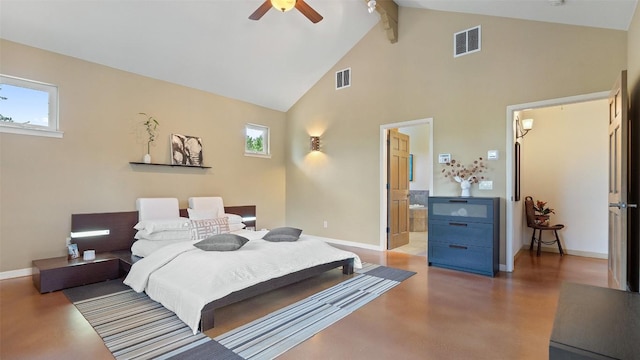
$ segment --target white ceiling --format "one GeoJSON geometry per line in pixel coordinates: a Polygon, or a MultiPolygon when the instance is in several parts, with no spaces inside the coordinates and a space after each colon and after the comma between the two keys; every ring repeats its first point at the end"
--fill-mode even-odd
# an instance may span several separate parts
{"type": "MultiPolygon", "coordinates": [[[[0,0],[0,38],[75,57],[119,69],[237,99],[280,111],[286,111],[358,42],[379,20],[378,13],[368,14],[365,0],[305,0],[325,18],[314,25],[295,9],[284,14],[271,9],[260,21],[248,20],[248,16],[264,1],[255,0],[0,0]]],[[[548,0],[395,0],[400,6],[510,17],[623,30],[627,31],[638,0],[566,0],[564,6],[551,6],[548,0]]]]}

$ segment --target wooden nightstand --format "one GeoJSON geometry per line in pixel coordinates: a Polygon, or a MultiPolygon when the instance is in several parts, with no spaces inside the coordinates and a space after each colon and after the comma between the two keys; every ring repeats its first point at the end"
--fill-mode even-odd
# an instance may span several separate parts
{"type": "Polygon", "coordinates": [[[50,292],[67,288],[114,279],[120,278],[120,259],[112,254],[106,253],[104,254],[96,254],[96,259],[86,261],[81,258],[67,260],[67,257],[63,257],[35,260],[33,262],[33,273],[32,277],[35,287],[42,293],[50,292]]]}

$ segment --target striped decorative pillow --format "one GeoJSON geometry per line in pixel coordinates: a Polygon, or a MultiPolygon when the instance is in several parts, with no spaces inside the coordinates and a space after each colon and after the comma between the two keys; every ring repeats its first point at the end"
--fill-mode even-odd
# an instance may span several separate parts
{"type": "Polygon", "coordinates": [[[221,234],[230,232],[227,217],[211,219],[191,220],[191,240],[201,240],[213,235],[221,234]]]}

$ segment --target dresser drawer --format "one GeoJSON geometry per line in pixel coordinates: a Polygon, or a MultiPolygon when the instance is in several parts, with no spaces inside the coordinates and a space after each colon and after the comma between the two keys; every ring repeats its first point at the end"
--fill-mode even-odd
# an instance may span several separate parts
{"type": "Polygon", "coordinates": [[[430,220],[428,230],[429,240],[465,245],[469,245],[483,247],[493,247],[493,224],[453,221],[430,220]]]}
{"type": "Polygon", "coordinates": [[[483,274],[486,275],[494,276],[493,263],[493,252],[492,248],[436,242],[429,239],[429,246],[428,260],[431,265],[483,274]]]}
{"type": "Polygon", "coordinates": [[[429,219],[437,220],[454,221],[478,222],[493,223],[494,217],[497,202],[492,198],[462,198],[440,197],[429,197],[429,219]]]}

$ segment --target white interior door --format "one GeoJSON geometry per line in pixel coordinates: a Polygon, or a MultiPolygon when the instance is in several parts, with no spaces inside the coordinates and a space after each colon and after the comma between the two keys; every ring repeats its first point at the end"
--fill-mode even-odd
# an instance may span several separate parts
{"type": "Polygon", "coordinates": [[[619,289],[626,290],[627,286],[627,227],[628,159],[629,146],[628,135],[628,102],[626,78],[626,71],[622,71],[609,96],[609,188],[608,192],[609,210],[608,214],[609,230],[608,240],[609,244],[608,265],[608,273],[609,287],[619,289]]]}

